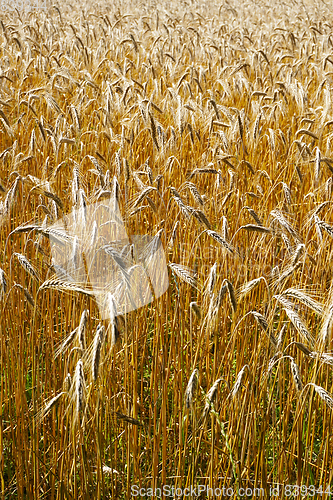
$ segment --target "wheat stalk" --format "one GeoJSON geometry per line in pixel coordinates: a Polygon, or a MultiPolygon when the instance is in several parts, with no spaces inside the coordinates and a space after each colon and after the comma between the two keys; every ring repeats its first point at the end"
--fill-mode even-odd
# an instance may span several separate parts
{"type": "Polygon", "coordinates": [[[329,407],[329,408],[333,409],[333,397],[331,393],[330,393],[320,386],[317,385],[313,383],[309,383],[306,385],[310,385],[313,386],[315,390],[320,397],[329,407]]]}
{"type": "Polygon", "coordinates": [[[305,325],[302,319],[298,314],[297,312],[292,309],[288,307],[284,307],[284,309],[288,317],[296,329],[305,340],[312,345],[314,344],[314,340],[312,336],[305,325]]]}
{"type": "Polygon", "coordinates": [[[38,281],[39,281],[39,276],[36,270],[24,255],[15,252],[14,254],[13,252],[13,256],[16,256],[18,260],[21,265],[32,277],[38,281]]]}
{"type": "Polygon", "coordinates": [[[96,331],[93,343],[92,366],[92,377],[94,381],[96,381],[98,376],[101,355],[101,351],[105,335],[105,328],[103,325],[99,324],[96,331]]]}
{"type": "Polygon", "coordinates": [[[191,269],[185,266],[178,264],[172,263],[168,264],[171,270],[183,281],[195,288],[197,287],[196,275],[195,274],[191,269]]]}
{"type": "Polygon", "coordinates": [[[270,233],[272,232],[271,228],[267,228],[261,225],[258,225],[248,224],[243,226],[242,226],[238,229],[244,229],[248,231],[252,231],[264,233],[270,233]]]}
{"type": "Polygon", "coordinates": [[[240,389],[245,373],[246,369],[249,370],[249,366],[248,365],[244,365],[242,369],[240,371],[237,376],[233,387],[230,394],[231,394],[232,399],[234,399],[238,393],[240,389]]]}
{"type": "Polygon", "coordinates": [[[201,421],[205,419],[207,416],[215,399],[218,388],[220,383],[223,379],[219,377],[214,383],[209,390],[205,397],[206,401],[204,409],[202,414],[201,421]]]}
{"type": "Polygon", "coordinates": [[[186,388],[184,397],[185,403],[186,408],[189,409],[193,407],[193,395],[198,383],[198,369],[194,369],[191,375],[186,388]]]}
{"type": "Polygon", "coordinates": [[[82,313],[80,321],[77,332],[77,336],[79,343],[80,349],[81,347],[82,352],[84,352],[86,348],[86,332],[87,322],[89,314],[89,310],[84,310],[82,313]]]}
{"type": "MultiPolygon", "coordinates": [[[[324,309],[322,305],[318,302],[313,299],[307,294],[301,290],[294,288],[289,288],[283,292],[282,296],[285,295],[296,299],[320,315],[323,315],[324,311],[324,309]]],[[[281,299],[281,295],[280,298],[281,299]]]]}
{"type": "Polygon", "coordinates": [[[226,241],[216,232],[212,230],[206,230],[206,233],[216,241],[223,247],[226,249],[232,254],[234,253],[234,250],[232,246],[226,241]]]}
{"type": "Polygon", "coordinates": [[[40,423],[52,409],[53,408],[54,408],[59,401],[62,396],[67,393],[64,391],[62,391],[48,401],[48,402],[40,412],[37,416],[37,421],[40,423]]]}
{"type": "Polygon", "coordinates": [[[299,368],[297,364],[294,359],[290,355],[289,357],[291,364],[291,370],[293,378],[294,383],[296,388],[298,392],[301,392],[303,388],[303,384],[301,378],[299,368]]]}
{"type": "Polygon", "coordinates": [[[0,268],[0,297],[2,297],[2,295],[5,295],[7,290],[7,283],[3,269],[0,268]]]}
{"type": "Polygon", "coordinates": [[[79,418],[84,406],[85,379],[84,375],[83,364],[81,358],[77,363],[75,370],[74,378],[75,388],[75,406],[76,418],[79,418]]]}

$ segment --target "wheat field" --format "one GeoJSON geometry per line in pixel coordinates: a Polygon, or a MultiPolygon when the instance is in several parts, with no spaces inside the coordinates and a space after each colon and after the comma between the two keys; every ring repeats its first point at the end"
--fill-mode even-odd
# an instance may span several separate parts
{"type": "Polygon", "coordinates": [[[333,15],[328,2],[291,0],[281,3],[226,0],[118,1],[99,3],[49,3],[34,10],[3,8],[0,17],[0,332],[1,351],[0,424],[0,499],[125,499],[137,497],[139,491],[157,499],[164,484],[182,490],[200,485],[213,489],[214,498],[242,498],[241,492],[262,488],[262,497],[270,498],[272,489],[293,485],[292,494],[280,493],[279,498],[329,498],[333,483],[332,354],[333,296],[332,279],[333,225],[332,198],[333,148],[333,15]],[[120,290],[127,290],[132,274],[123,266],[125,250],[131,252],[133,235],[150,238],[145,256],[161,242],[169,287],[140,306],[120,309],[120,290]],[[99,242],[98,256],[108,252],[116,270],[103,275],[109,315],[105,315],[89,280],[81,280],[58,265],[51,248],[54,240],[71,251],[68,261],[74,270],[83,243],[86,252],[99,242]],[[86,212],[91,204],[117,205],[129,242],[122,254],[95,238],[103,223],[87,223],[86,212]],[[83,242],[56,227],[70,213],[79,216],[86,233],[83,242]],[[220,495],[213,488],[231,491],[220,495]]]}

